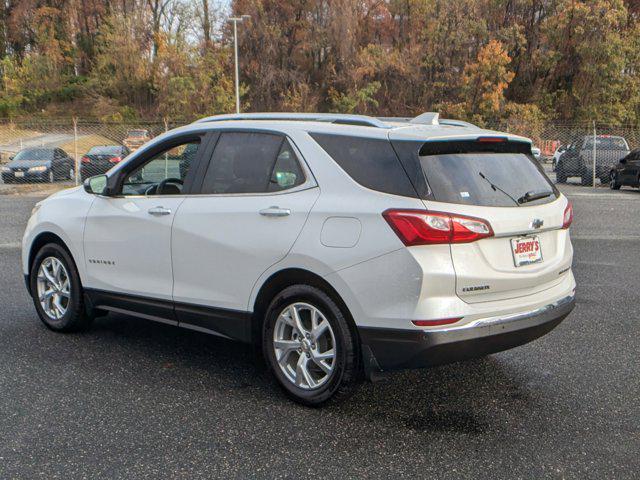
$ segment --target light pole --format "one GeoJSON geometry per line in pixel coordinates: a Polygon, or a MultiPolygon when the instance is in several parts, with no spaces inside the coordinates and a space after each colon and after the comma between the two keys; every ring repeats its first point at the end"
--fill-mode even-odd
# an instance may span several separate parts
{"type": "Polygon", "coordinates": [[[233,23],[234,35],[234,48],[235,70],[235,84],[236,106],[236,113],[240,113],[240,106],[239,83],[239,77],[238,54],[237,29],[237,23],[242,22],[246,19],[250,19],[250,15],[242,15],[238,17],[231,17],[226,20],[233,23]]]}

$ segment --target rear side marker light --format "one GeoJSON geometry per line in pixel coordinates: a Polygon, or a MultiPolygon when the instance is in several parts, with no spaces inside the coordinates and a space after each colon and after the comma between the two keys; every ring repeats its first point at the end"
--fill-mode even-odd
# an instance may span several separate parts
{"type": "Polygon", "coordinates": [[[459,215],[443,212],[434,212],[423,210],[399,209],[389,209],[382,214],[385,219],[403,243],[407,246],[442,244],[469,243],[484,238],[490,237],[494,235],[491,225],[485,220],[478,218],[459,215]]]}
{"type": "Polygon", "coordinates": [[[412,322],[415,326],[422,327],[440,326],[445,325],[449,325],[459,321],[464,317],[460,317],[456,318],[437,319],[433,320],[413,320],[412,322]]]}
{"type": "Polygon", "coordinates": [[[85,156],[84,155],[81,159],[81,162],[84,163],[91,163],[91,159],[89,157],[85,156]]]}
{"type": "Polygon", "coordinates": [[[563,218],[563,223],[562,228],[564,229],[568,229],[571,224],[573,220],[573,211],[572,204],[569,202],[566,207],[564,211],[563,218]]]}
{"type": "Polygon", "coordinates": [[[118,163],[122,160],[121,157],[113,157],[109,159],[110,164],[111,163],[118,163]]]}

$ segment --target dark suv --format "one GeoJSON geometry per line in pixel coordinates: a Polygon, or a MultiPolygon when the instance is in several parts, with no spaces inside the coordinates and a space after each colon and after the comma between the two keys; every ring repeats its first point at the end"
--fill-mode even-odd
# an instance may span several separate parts
{"type": "Polygon", "coordinates": [[[610,189],[617,190],[623,186],[640,187],[640,149],[636,149],[628,155],[620,160],[616,166],[610,171],[610,189]]]}
{"type": "MultiPolygon", "coordinates": [[[[556,167],[556,176],[558,183],[566,183],[568,177],[581,177],[581,185],[591,185],[593,181],[594,136],[584,136],[583,138],[570,144],[565,152],[561,155],[556,167]]],[[[609,183],[611,169],[615,167],[619,160],[629,154],[629,148],[625,138],[618,136],[601,135],[595,137],[596,175],[602,183],[609,183]]]]}

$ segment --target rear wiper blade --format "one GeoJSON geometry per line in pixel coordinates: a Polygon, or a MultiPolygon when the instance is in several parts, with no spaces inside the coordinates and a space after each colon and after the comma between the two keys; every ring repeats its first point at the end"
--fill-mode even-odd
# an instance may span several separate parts
{"type": "Polygon", "coordinates": [[[527,192],[517,200],[519,204],[521,204],[537,200],[551,196],[554,192],[549,190],[545,190],[543,191],[529,191],[527,192]]]}
{"type": "Polygon", "coordinates": [[[478,172],[480,176],[480,177],[484,179],[491,187],[494,191],[499,191],[505,195],[509,198],[518,206],[521,204],[512,196],[504,190],[496,185],[492,182],[480,171],[478,172]]]}

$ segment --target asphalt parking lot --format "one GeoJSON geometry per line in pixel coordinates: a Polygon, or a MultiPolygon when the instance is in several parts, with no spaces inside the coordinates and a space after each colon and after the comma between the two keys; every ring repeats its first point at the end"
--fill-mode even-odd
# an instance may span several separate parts
{"type": "Polygon", "coordinates": [[[576,207],[572,233],[575,250],[574,269],[578,284],[576,309],[555,331],[531,344],[479,360],[426,370],[397,373],[382,383],[365,384],[349,402],[314,411],[288,402],[254,360],[249,347],[204,335],[116,314],[97,320],[91,332],[63,335],[50,332],[40,323],[22,282],[19,241],[30,210],[39,197],[0,195],[0,478],[312,478],[395,477],[448,478],[637,478],[640,471],[640,293],[640,192],[564,187],[576,207]]]}

